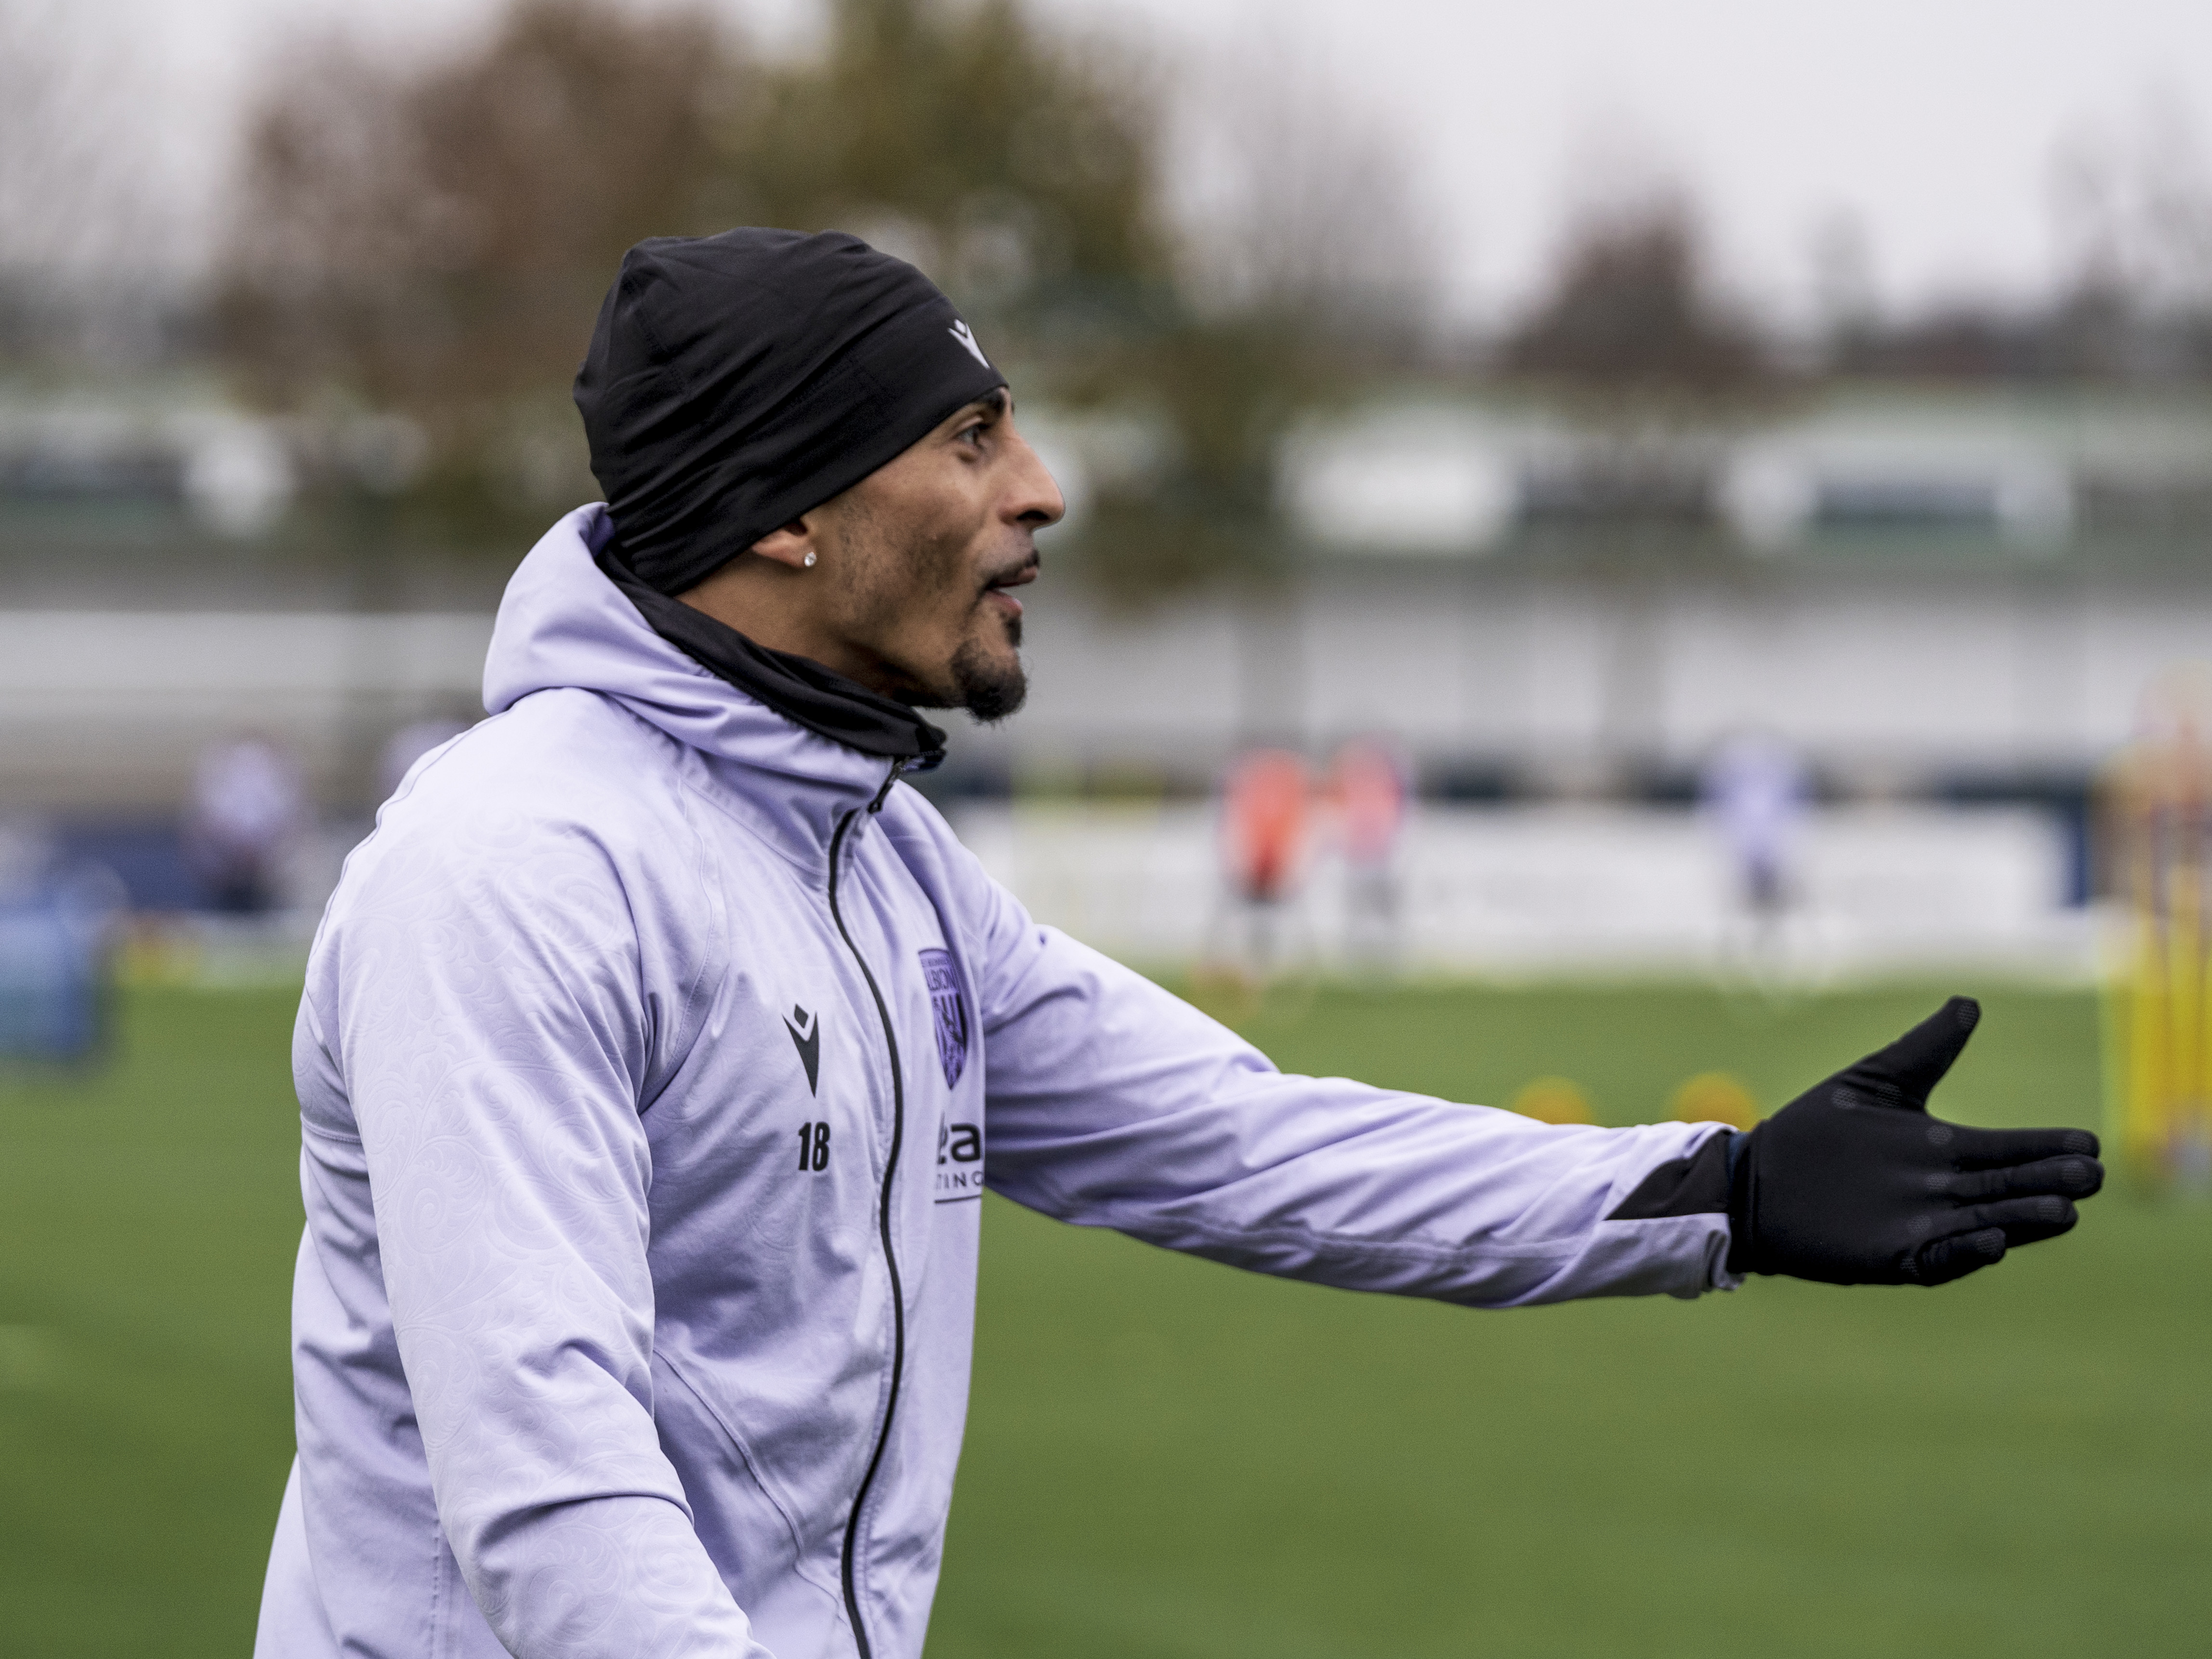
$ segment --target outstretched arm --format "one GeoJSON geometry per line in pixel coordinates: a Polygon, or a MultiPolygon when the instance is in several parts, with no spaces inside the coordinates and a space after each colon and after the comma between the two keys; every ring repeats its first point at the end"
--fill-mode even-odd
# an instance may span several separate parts
{"type": "Polygon", "coordinates": [[[1285,1077],[1235,1035],[1139,976],[1029,918],[1017,901],[975,872],[985,918],[977,963],[988,1070],[988,1179],[995,1190],[1041,1211],[1269,1273],[1492,1307],[1661,1290],[1686,1296],[1763,1272],[1844,1284],[1941,1284],[2001,1259],[2008,1248],[2067,1231],[2104,1179],[2095,1137],[2082,1130],[1982,1131],[1929,1118],[1926,1099],[1972,1034],[1979,1007],[1959,997],[1893,1044],[1814,1088],[1747,1136],[1705,1124],[1566,1128],[1341,1080],[1285,1077]]]}
{"type": "Polygon", "coordinates": [[[1281,1075],[1249,1045],[1159,987],[1052,929],[1036,926],[1002,889],[975,896],[989,924],[975,955],[988,1083],[987,1179],[996,1191],[1042,1212],[1261,1272],[1346,1287],[1499,1307],[1600,1295],[1667,1292],[1686,1296],[1727,1283],[1728,1218],[1722,1211],[1620,1215],[1620,1205],[1657,1170],[1684,1163],[1727,1132],[1717,1125],[1658,1124],[1624,1129],[1545,1125],[1516,1114],[1334,1080],[1281,1075]]]}

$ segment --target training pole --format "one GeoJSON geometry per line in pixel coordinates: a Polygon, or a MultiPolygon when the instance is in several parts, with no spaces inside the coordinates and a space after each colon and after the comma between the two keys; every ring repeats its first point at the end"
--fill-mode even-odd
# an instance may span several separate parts
{"type": "Polygon", "coordinates": [[[2126,1172],[2143,1184],[2205,1186],[2212,1177],[2212,925],[2206,909],[2212,887],[2212,747],[2207,747],[2207,676],[2178,672],[2161,676],[2146,696],[2139,736],[2116,759],[2104,780],[2101,820],[2106,866],[2117,904],[2117,936],[2107,951],[2104,988],[2108,1139],[2126,1172]]]}

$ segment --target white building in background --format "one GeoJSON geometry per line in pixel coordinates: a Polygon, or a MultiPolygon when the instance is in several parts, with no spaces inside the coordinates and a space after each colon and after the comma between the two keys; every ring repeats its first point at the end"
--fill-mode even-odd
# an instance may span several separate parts
{"type": "MultiPolygon", "coordinates": [[[[1286,452],[1283,487],[1306,555],[1275,602],[1249,607],[1200,595],[1131,613],[1048,586],[1031,609],[1035,689],[1030,712],[991,744],[1012,765],[1202,766],[1244,734],[1319,746],[1364,729],[1395,733],[1431,767],[1488,766],[1538,785],[1593,781],[1621,770],[1684,772],[1729,733],[1757,728],[1788,737],[1831,775],[1879,790],[1917,786],[1936,774],[2081,774],[2126,738],[2142,683],[2165,662],[2212,656],[2212,400],[2134,394],[1901,394],[1838,396],[1735,431],[1607,437],[1521,412],[1465,404],[1388,406],[1306,434],[1286,452]]],[[[1080,477],[1081,431],[1047,430],[1054,460],[1080,477]]]]}
{"type": "MultiPolygon", "coordinates": [[[[1304,434],[1285,452],[1283,495],[1300,541],[1292,578],[1261,601],[1176,593],[1144,609],[1115,608],[1081,580],[1073,542],[1093,473],[1142,471],[1151,440],[1137,425],[1032,419],[1079,521],[1046,537],[1048,579],[1025,593],[1034,689],[1030,710],[1000,730],[958,735],[952,778],[1074,784],[1103,776],[1203,784],[1237,746],[1257,736],[1322,750],[1357,732],[1394,735],[1431,779],[1489,780],[1527,795],[1586,794],[1626,777],[1688,776],[1714,742],[1753,727],[1788,738],[1831,780],[1875,794],[1910,791],[1947,775],[2082,777],[2126,736],[2143,681],[2169,661],[2212,656],[2212,401],[2135,394],[1867,394],[1832,397],[1741,430],[1650,441],[1605,440],[1520,409],[1401,399],[1304,434]]],[[[498,585],[521,548],[423,580],[378,577],[385,550],[365,540],[333,568],[269,553],[290,486],[277,432],[207,411],[36,418],[9,406],[0,431],[0,808],[160,810],[182,801],[192,757],[212,737],[253,729],[286,744],[325,802],[358,804],[392,731],[472,708],[498,585]],[[57,542],[53,503],[106,478],[136,481],[144,500],[109,512],[119,553],[82,528],[57,542]]]]}
{"type": "Polygon", "coordinates": [[[1572,790],[1597,786],[1621,760],[1686,771],[1723,737],[1750,727],[1786,735],[1827,774],[1876,790],[1917,787],[1940,773],[2084,772],[2126,739],[2144,681],[2166,662],[2212,656],[2212,582],[2020,572],[1778,570],[1639,579],[1506,570],[1316,570],[1276,611],[1255,614],[1212,600],[1176,601],[1134,618],[1047,587],[1030,606],[1031,705],[1004,730],[963,738],[962,749],[1064,776],[1133,767],[1205,772],[1246,735],[1320,747],[1360,731],[1396,735],[1432,774],[1457,762],[1572,790]]]}
{"type": "Polygon", "coordinates": [[[201,532],[228,538],[257,537],[274,526],[291,506],[300,484],[293,447],[281,423],[249,414],[211,396],[149,394],[135,397],[74,395],[53,400],[0,396],[0,493],[15,510],[10,530],[16,537],[37,532],[20,521],[23,510],[49,502],[101,497],[181,507],[185,523],[201,532]]]}

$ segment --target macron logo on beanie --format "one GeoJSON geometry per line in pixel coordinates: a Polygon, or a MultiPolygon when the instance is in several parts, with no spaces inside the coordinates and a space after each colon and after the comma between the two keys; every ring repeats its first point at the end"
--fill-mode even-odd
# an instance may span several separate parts
{"type": "Polygon", "coordinates": [[[988,369],[991,367],[969,326],[963,320],[956,320],[948,332],[979,363],[988,369]]]}

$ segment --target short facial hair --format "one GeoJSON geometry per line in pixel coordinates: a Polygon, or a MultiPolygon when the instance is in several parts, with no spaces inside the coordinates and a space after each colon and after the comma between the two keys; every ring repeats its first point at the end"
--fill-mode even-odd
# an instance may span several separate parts
{"type": "MultiPolygon", "coordinates": [[[[946,668],[950,684],[944,690],[915,688],[894,694],[909,707],[927,709],[959,707],[983,723],[994,723],[1015,713],[1024,703],[1027,689],[1026,671],[1017,653],[1022,638],[1022,618],[1018,614],[1004,618],[1010,661],[994,663],[982,642],[972,634],[959,645],[946,668]]],[[[934,567],[957,579],[961,566],[957,547],[934,549],[926,541],[904,545],[892,534],[890,521],[858,487],[838,500],[848,520],[843,530],[849,546],[866,549],[879,576],[863,615],[872,626],[893,613],[903,596],[896,582],[881,578],[896,570],[934,567]]]]}
{"type": "MultiPolygon", "coordinates": [[[[957,649],[949,666],[959,706],[983,724],[994,723],[1017,712],[1025,701],[1027,688],[1026,671],[1018,654],[1003,662],[994,662],[979,640],[971,636],[957,649]]],[[[1012,647],[1019,648],[1022,620],[1016,616],[1006,620],[1007,643],[1012,647]]]]}

